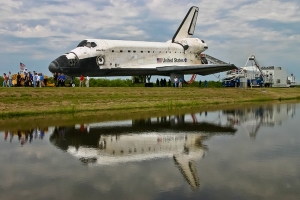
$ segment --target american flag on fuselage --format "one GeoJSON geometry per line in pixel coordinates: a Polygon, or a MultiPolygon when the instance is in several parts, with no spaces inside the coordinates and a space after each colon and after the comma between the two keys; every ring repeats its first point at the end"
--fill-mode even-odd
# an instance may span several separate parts
{"type": "Polygon", "coordinates": [[[22,70],[22,72],[25,68],[25,64],[21,62],[20,63],[20,70],[22,70]]]}
{"type": "Polygon", "coordinates": [[[163,58],[157,58],[157,63],[162,63],[163,62],[163,58]]]}

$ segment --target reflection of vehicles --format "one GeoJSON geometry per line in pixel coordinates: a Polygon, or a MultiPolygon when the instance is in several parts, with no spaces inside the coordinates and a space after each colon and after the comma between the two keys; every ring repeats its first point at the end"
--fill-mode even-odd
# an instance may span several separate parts
{"type": "Polygon", "coordinates": [[[206,75],[237,68],[232,64],[203,64],[204,60],[200,56],[208,47],[204,41],[197,38],[190,38],[194,33],[199,10],[198,7],[192,6],[188,12],[172,39],[164,43],[158,42],[129,41],[119,40],[86,39],[79,43],[77,47],[69,52],[59,57],[50,63],[49,69],[52,73],[56,72],[60,72],[72,77],[78,77],[82,74],[87,74],[92,77],[115,76],[150,76],[155,75],[166,76],[170,76],[173,82],[175,76],[184,80],[184,74],[195,74],[206,75]]]}
{"type": "Polygon", "coordinates": [[[183,115],[181,116],[161,117],[142,120],[138,120],[117,122],[108,122],[85,125],[77,125],[74,127],[60,127],[56,128],[50,138],[51,143],[63,150],[68,152],[78,158],[83,163],[95,165],[104,165],[121,164],[127,162],[136,162],[166,157],[173,158],[174,162],[187,181],[194,189],[198,188],[200,184],[196,168],[196,161],[202,159],[208,148],[202,144],[203,140],[207,139],[215,134],[229,134],[231,135],[235,133],[235,129],[229,126],[225,126],[204,122],[196,122],[194,119],[190,121],[183,115]]]}
{"type": "Polygon", "coordinates": [[[275,126],[275,124],[279,125],[285,120],[289,117],[294,117],[296,108],[295,105],[285,104],[279,104],[277,105],[270,105],[247,108],[242,109],[230,110],[222,111],[227,115],[227,119],[230,125],[238,126],[248,133],[251,138],[255,138],[261,126],[275,126]]]}

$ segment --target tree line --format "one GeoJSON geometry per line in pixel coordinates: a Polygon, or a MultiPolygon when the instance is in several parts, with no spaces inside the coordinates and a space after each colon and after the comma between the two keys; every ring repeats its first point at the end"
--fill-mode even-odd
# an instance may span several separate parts
{"type": "MultiPolygon", "coordinates": [[[[134,83],[133,84],[132,79],[118,79],[98,78],[90,78],[89,83],[89,87],[145,87],[145,83],[134,83]]],[[[221,82],[219,81],[208,81],[208,87],[213,88],[218,88],[223,87],[221,82]]],[[[189,84],[183,84],[183,87],[199,87],[199,81],[194,81],[193,83],[189,84]]],[[[49,84],[53,83],[53,77],[48,77],[47,79],[47,83],[49,84]]],[[[72,81],[74,82],[76,86],[79,86],[79,78],[76,78],[72,81]]],[[[0,76],[0,83],[3,83],[3,76],[0,76]]],[[[157,87],[155,81],[153,81],[153,87],[157,87]]],[[[70,81],[66,81],[66,85],[68,86],[69,82],[70,81]]],[[[204,87],[203,84],[204,84],[202,79],[202,87],[204,87]]]]}

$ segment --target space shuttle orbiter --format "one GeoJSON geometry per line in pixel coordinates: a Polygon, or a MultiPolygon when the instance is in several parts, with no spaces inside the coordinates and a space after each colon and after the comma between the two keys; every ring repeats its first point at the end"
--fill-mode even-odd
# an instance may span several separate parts
{"type": "Polygon", "coordinates": [[[76,48],[50,62],[49,69],[52,73],[56,72],[63,73],[72,77],[79,77],[81,74],[93,77],[110,76],[149,76],[154,75],[183,77],[186,74],[192,74],[207,75],[237,68],[232,64],[208,64],[202,59],[201,55],[208,47],[204,40],[196,38],[192,38],[195,29],[199,8],[193,5],[189,10],[172,39],[166,42],[154,42],[136,41],[114,40],[92,39],[86,39],[80,42],[76,48]]]}

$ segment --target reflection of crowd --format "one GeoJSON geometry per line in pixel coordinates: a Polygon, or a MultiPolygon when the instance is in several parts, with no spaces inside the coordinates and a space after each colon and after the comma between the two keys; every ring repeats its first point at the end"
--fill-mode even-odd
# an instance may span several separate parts
{"type": "Polygon", "coordinates": [[[35,129],[21,130],[7,131],[7,129],[4,133],[4,140],[7,141],[9,137],[9,141],[12,142],[14,137],[16,136],[21,144],[21,146],[22,146],[28,142],[30,143],[34,140],[32,139],[38,139],[43,140],[44,136],[45,136],[45,132],[47,132],[47,129],[45,128],[33,128],[35,129]]]}
{"type": "Polygon", "coordinates": [[[57,126],[59,127],[55,127],[53,133],[53,135],[56,135],[60,137],[58,138],[64,139],[65,137],[66,128],[63,126],[57,126]]]}

